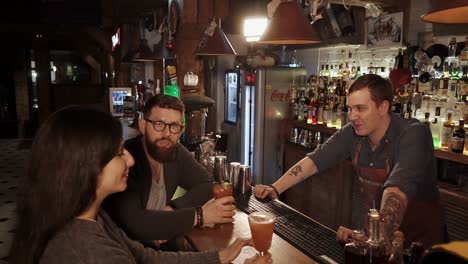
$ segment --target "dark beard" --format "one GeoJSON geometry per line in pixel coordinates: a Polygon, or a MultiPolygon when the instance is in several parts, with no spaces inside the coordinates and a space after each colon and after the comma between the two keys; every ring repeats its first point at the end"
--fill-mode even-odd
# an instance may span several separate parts
{"type": "MultiPolygon", "coordinates": [[[[149,139],[145,138],[146,147],[149,154],[154,160],[161,162],[167,162],[174,161],[176,158],[176,152],[177,144],[175,144],[168,148],[162,148],[157,146],[158,139],[153,142],[149,141],[149,139]]],[[[165,140],[163,139],[159,139],[161,140],[165,140]]]]}

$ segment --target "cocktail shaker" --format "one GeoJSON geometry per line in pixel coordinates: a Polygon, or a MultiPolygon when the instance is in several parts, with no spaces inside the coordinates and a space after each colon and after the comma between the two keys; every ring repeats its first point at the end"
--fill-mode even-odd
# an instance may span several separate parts
{"type": "Polygon", "coordinates": [[[214,180],[220,182],[224,182],[222,181],[228,180],[227,167],[226,161],[227,157],[222,155],[219,155],[215,157],[214,170],[214,180]]]}
{"type": "Polygon", "coordinates": [[[241,163],[237,162],[231,162],[229,165],[229,180],[233,185],[235,189],[239,180],[239,172],[241,163]]]}
{"type": "Polygon", "coordinates": [[[239,192],[243,194],[250,192],[252,187],[251,178],[251,167],[248,165],[240,165],[239,172],[239,178],[236,187],[237,192],[239,192]]]}

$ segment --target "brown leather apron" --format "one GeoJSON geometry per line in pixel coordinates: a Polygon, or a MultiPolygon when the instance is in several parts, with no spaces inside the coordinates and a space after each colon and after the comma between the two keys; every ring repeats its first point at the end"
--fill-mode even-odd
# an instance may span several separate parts
{"type": "MultiPolygon", "coordinates": [[[[444,242],[444,231],[443,210],[438,200],[429,202],[420,202],[409,200],[403,221],[400,227],[405,236],[405,245],[409,245],[415,241],[423,242],[425,247],[444,242]]],[[[358,159],[361,148],[362,142],[361,140],[357,146],[354,154],[353,161],[359,181],[358,188],[354,188],[354,197],[361,201],[359,204],[364,207],[357,211],[362,215],[353,218],[354,223],[359,218],[360,224],[367,222],[361,218],[365,218],[370,208],[380,208],[383,191],[383,186],[390,174],[389,147],[389,141],[385,143],[386,152],[385,163],[385,168],[380,169],[358,165],[358,159]]]]}

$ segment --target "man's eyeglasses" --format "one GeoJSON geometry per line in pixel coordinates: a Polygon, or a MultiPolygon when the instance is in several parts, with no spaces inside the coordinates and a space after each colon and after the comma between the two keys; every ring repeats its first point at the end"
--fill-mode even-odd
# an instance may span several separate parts
{"type": "Polygon", "coordinates": [[[162,121],[155,121],[147,119],[144,119],[145,121],[150,122],[153,126],[154,130],[161,132],[164,130],[165,130],[166,126],[168,126],[171,133],[176,134],[180,133],[184,127],[185,126],[175,123],[173,123],[169,124],[162,121]]]}

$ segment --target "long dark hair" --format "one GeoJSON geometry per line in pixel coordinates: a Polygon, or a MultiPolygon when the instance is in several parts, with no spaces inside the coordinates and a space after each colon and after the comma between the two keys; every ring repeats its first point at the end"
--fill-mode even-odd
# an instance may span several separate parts
{"type": "Polygon", "coordinates": [[[120,122],[107,113],[93,109],[80,106],[72,106],[63,109],[51,115],[40,128],[33,142],[28,172],[26,176],[21,179],[17,207],[18,221],[9,261],[13,263],[37,263],[50,239],[71,220],[89,208],[96,198],[97,179],[104,166],[118,153],[122,139],[122,130],[120,122]]]}

